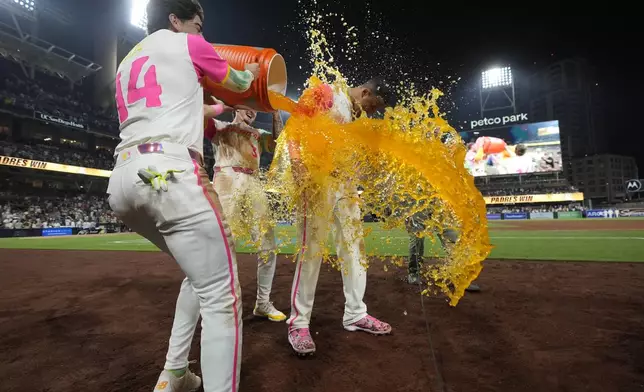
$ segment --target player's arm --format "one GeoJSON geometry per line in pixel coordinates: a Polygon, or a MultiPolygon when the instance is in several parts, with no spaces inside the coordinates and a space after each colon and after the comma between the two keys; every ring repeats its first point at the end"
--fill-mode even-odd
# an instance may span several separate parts
{"type": "Polygon", "coordinates": [[[222,85],[225,89],[236,92],[243,92],[249,89],[259,70],[257,64],[250,64],[245,71],[240,71],[233,68],[217,53],[213,46],[209,43],[200,35],[192,34],[188,34],[188,51],[194,67],[200,81],[205,77],[209,78],[214,82],[222,85]]]}
{"type": "Polygon", "coordinates": [[[214,136],[217,131],[217,121],[213,118],[222,114],[222,113],[234,110],[234,109],[226,105],[222,102],[215,99],[209,94],[204,93],[204,113],[205,121],[204,134],[206,139],[212,140],[214,136]]]}
{"type": "Polygon", "coordinates": [[[231,124],[227,122],[217,120],[213,118],[206,119],[207,123],[206,128],[204,133],[204,137],[208,140],[212,142],[216,134],[220,132],[226,131],[231,124]]]}
{"type": "Polygon", "coordinates": [[[276,145],[276,141],[279,137],[284,127],[284,124],[279,112],[278,110],[272,114],[272,119],[273,129],[272,133],[259,128],[260,134],[260,144],[262,148],[262,151],[273,153],[275,150],[276,145]]]}
{"type": "Polygon", "coordinates": [[[262,152],[274,153],[275,148],[276,144],[272,133],[263,129],[257,129],[259,132],[259,144],[262,152]]]}
{"type": "Polygon", "coordinates": [[[280,114],[279,110],[275,111],[272,115],[273,135],[273,139],[277,140],[281,134],[283,130],[284,127],[284,123],[280,114]]]}
{"type": "Polygon", "coordinates": [[[290,140],[287,143],[287,147],[289,155],[290,165],[291,163],[291,169],[294,179],[297,184],[301,184],[303,182],[307,172],[307,170],[301,158],[300,146],[299,142],[290,140]]]}

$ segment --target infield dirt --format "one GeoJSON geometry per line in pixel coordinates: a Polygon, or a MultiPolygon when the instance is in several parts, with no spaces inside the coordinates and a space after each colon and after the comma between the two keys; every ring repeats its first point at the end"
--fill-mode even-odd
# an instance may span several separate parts
{"type": "MultiPolygon", "coordinates": [[[[439,370],[444,380],[444,390],[457,392],[514,391],[644,391],[644,264],[500,262],[488,261],[478,282],[484,291],[467,295],[456,308],[450,308],[442,298],[424,299],[439,370]]],[[[39,251],[5,250],[0,254],[2,269],[0,276],[0,384],[5,391],[119,391],[151,391],[163,362],[178,290],[182,274],[171,259],[158,252],[39,251]]],[[[291,392],[324,391],[395,391],[424,392],[441,390],[431,353],[418,290],[405,284],[402,271],[386,272],[376,263],[371,268],[366,300],[370,313],[392,324],[394,332],[392,336],[378,337],[344,331],[341,324],[343,304],[340,273],[324,266],[321,273],[311,327],[319,350],[315,356],[304,360],[293,355],[286,340],[286,324],[253,319],[251,315],[255,292],[255,261],[252,255],[239,255],[239,270],[243,291],[244,328],[241,391],[291,392]]],[[[272,296],[276,306],[287,313],[294,266],[290,258],[280,257],[272,296]]],[[[198,333],[191,358],[199,359],[198,333]]],[[[567,221],[543,222],[561,228],[567,221]]]]}

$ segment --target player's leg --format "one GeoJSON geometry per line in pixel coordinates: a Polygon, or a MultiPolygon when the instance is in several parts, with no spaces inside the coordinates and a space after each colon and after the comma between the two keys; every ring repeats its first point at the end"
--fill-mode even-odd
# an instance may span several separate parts
{"type": "MultiPolygon", "coordinates": [[[[164,370],[168,371],[175,375],[182,376],[188,368],[191,344],[200,314],[200,310],[199,299],[192,287],[187,277],[182,282],[176,304],[175,313],[173,324],[164,370]]],[[[122,219],[124,223],[133,230],[147,239],[164,252],[172,256],[168,249],[164,238],[159,232],[155,225],[148,223],[153,221],[151,221],[135,213],[136,214],[129,214],[122,219]]]]}
{"type": "MultiPolygon", "coordinates": [[[[198,297],[202,319],[201,351],[204,392],[238,391],[241,344],[241,301],[235,255],[229,228],[220,213],[220,207],[204,170],[194,161],[187,159],[164,158],[158,154],[142,155],[130,174],[132,178],[128,182],[135,185],[132,189],[140,209],[144,209],[152,216],[171,253],[187,277],[192,288],[198,297]],[[168,182],[168,192],[157,191],[137,181],[136,169],[153,165],[161,174],[170,169],[184,170],[168,182]]],[[[169,146],[164,146],[168,155],[171,150],[169,146]]]]}
{"type": "Polygon", "coordinates": [[[345,297],[345,308],[343,320],[344,328],[349,331],[363,331],[373,334],[387,334],[391,332],[391,326],[367,314],[367,307],[363,300],[366,288],[367,273],[364,263],[366,263],[366,255],[364,249],[364,241],[361,212],[357,199],[357,195],[353,197],[343,197],[338,200],[334,209],[334,222],[336,230],[336,247],[338,255],[342,263],[343,288],[345,297]]]}
{"type": "MultiPolygon", "coordinates": [[[[188,369],[188,358],[193,337],[200,314],[199,299],[186,277],[182,283],[176,304],[175,315],[164,368],[157,381],[156,388],[166,388],[171,391],[190,391],[201,387],[201,379],[188,369]]],[[[172,257],[163,236],[156,227],[155,217],[150,215],[145,209],[136,208],[136,203],[132,204],[132,195],[126,195],[121,186],[111,188],[114,193],[110,195],[109,202],[112,209],[125,225],[151,242],[161,250],[172,257]]],[[[115,182],[121,182],[116,170],[115,182]]]]}
{"type": "Polygon", "coordinates": [[[209,183],[206,171],[193,161],[193,172],[181,174],[178,178],[182,186],[179,194],[159,211],[161,224],[159,228],[165,239],[169,249],[188,278],[191,285],[199,299],[202,322],[201,347],[204,391],[238,391],[242,332],[241,313],[241,292],[238,279],[234,245],[228,225],[220,212],[221,210],[217,197],[209,183]]]}
{"type": "Polygon", "coordinates": [[[276,268],[277,258],[277,249],[275,237],[275,223],[272,218],[269,209],[269,202],[262,186],[258,179],[247,174],[249,184],[247,195],[252,201],[253,208],[252,215],[252,241],[259,244],[257,276],[257,295],[256,304],[254,308],[254,315],[260,317],[265,317],[272,321],[279,322],[286,320],[286,315],[277,309],[270,300],[270,295],[276,268]]]}
{"type": "Polygon", "coordinates": [[[288,321],[288,339],[294,351],[299,354],[310,354],[315,352],[316,347],[311,335],[309,327],[322,258],[320,240],[326,238],[328,232],[326,224],[327,220],[308,209],[310,201],[305,200],[297,214],[297,242],[299,251],[291,294],[291,312],[288,321]]]}
{"type": "Polygon", "coordinates": [[[410,231],[409,236],[409,249],[408,272],[408,282],[411,284],[419,284],[420,275],[420,267],[423,260],[424,252],[424,238],[420,238],[410,231]]]}
{"type": "MultiPolygon", "coordinates": [[[[442,233],[436,233],[443,247],[449,256],[451,249],[457,241],[459,236],[457,231],[453,229],[449,228],[445,228],[442,233]]],[[[480,286],[472,282],[466,289],[466,291],[473,292],[477,292],[481,291],[480,286]]]]}

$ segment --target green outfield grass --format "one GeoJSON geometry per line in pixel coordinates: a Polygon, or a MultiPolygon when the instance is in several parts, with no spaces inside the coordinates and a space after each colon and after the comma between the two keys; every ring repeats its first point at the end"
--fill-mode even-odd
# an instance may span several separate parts
{"type": "MultiPolygon", "coordinates": [[[[522,230],[508,230],[508,224],[516,225],[516,222],[492,222],[490,226],[491,242],[495,247],[490,258],[501,259],[549,260],[590,261],[644,262],[644,230],[612,230],[608,231],[584,230],[584,221],[579,220],[580,230],[530,230],[530,222],[521,222],[522,230]]],[[[117,235],[105,235],[44,238],[40,237],[0,239],[0,249],[108,250],[153,251],[158,250],[146,240],[134,234],[119,234],[117,235]]],[[[384,231],[378,224],[364,224],[372,230],[366,240],[366,249],[369,254],[407,256],[408,234],[401,230],[384,231]]],[[[290,226],[279,226],[278,237],[280,253],[293,253],[295,239],[295,229],[290,226]]],[[[250,253],[254,250],[243,241],[238,241],[237,250],[241,253],[250,253]]],[[[435,245],[427,239],[427,254],[433,254],[435,245]]]]}

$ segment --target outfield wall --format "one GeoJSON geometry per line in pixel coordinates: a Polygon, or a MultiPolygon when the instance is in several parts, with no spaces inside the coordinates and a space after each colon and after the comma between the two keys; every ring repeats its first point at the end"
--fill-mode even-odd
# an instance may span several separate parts
{"type": "Polygon", "coordinates": [[[107,224],[102,226],[87,229],[72,227],[44,228],[40,228],[34,229],[30,228],[20,229],[0,229],[0,238],[25,237],[54,237],[78,235],[108,233],[115,233],[123,229],[120,224],[107,224]]]}
{"type": "Polygon", "coordinates": [[[486,218],[490,221],[497,220],[543,220],[566,219],[580,219],[584,218],[591,219],[604,219],[627,218],[633,217],[638,218],[644,217],[644,208],[640,209],[621,209],[589,210],[582,212],[578,211],[556,212],[538,212],[518,211],[507,213],[488,213],[486,218]]]}

